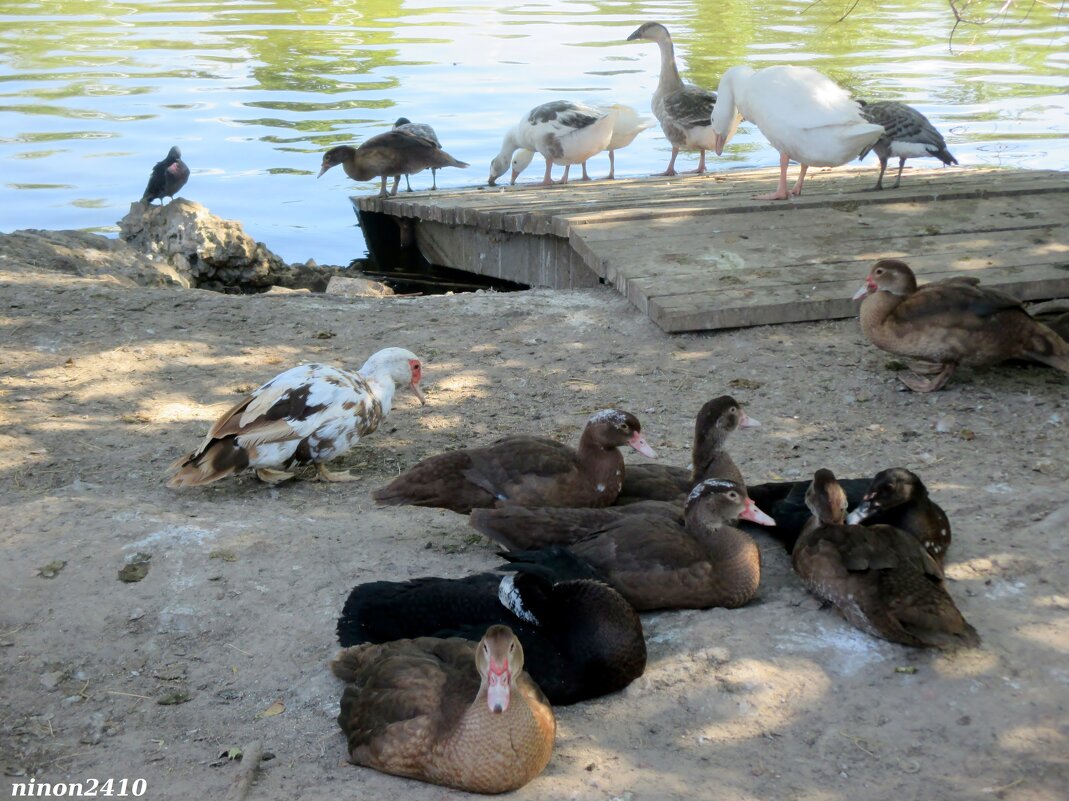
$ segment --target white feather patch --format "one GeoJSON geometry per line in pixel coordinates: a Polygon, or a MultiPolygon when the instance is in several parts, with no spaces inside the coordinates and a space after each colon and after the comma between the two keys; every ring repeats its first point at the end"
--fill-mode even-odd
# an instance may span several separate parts
{"type": "Polygon", "coordinates": [[[510,574],[503,577],[499,585],[498,598],[501,604],[511,611],[518,618],[534,625],[541,625],[537,618],[523,606],[521,595],[515,584],[515,576],[510,574]]]}

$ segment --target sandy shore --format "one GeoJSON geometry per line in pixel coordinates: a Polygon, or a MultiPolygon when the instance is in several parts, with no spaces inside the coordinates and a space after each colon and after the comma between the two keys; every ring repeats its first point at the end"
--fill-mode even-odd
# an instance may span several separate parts
{"type": "Polygon", "coordinates": [[[859,634],[804,592],[777,543],[762,540],[764,575],[758,600],[744,608],[645,615],[650,657],[648,672],[623,693],[559,711],[557,748],[546,773],[515,794],[518,799],[921,800],[1057,801],[1069,786],[1069,545],[1069,380],[1049,369],[1019,366],[960,372],[946,391],[924,397],[900,391],[885,355],[864,343],[855,321],[781,326],[695,336],[666,336],[611,290],[464,295],[382,300],[300,295],[232,296],[174,288],[133,288],[0,261],[0,420],[2,549],[0,766],[6,783],[143,777],[149,799],[222,798],[242,767],[220,754],[258,739],[270,753],[250,799],[451,798],[459,794],[350,766],[334,718],[341,689],[325,667],[334,650],[333,622],[354,582],[434,574],[457,576],[496,565],[493,547],[449,511],[373,508],[368,492],[425,455],[515,432],[538,432],[573,442],[590,412],[615,405],[639,415],[651,444],[668,463],[687,464],[693,416],[705,399],[731,391],[764,426],[734,435],[728,447],[750,482],[808,477],[821,466],[850,477],[901,464],[920,473],[953,522],[955,538],[947,560],[951,594],[985,641],[980,649],[951,656],[909,650],[859,634]],[[284,368],[310,359],[354,367],[388,344],[408,347],[426,359],[427,407],[403,394],[386,425],[343,460],[362,480],[345,486],[303,481],[270,488],[246,476],[195,491],[171,492],[162,483],[167,463],[196,444],[222,409],[284,368]],[[124,584],[117,573],[140,553],[148,560],[144,580],[124,584]]]}

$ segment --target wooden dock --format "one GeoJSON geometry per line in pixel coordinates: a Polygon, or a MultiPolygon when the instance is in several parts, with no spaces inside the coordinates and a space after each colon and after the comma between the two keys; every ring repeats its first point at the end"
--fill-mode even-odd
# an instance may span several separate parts
{"type": "Polygon", "coordinates": [[[802,197],[786,202],[757,201],[752,196],[773,190],[777,170],[717,172],[702,176],[598,181],[549,187],[527,185],[352,198],[373,255],[380,260],[396,259],[399,248],[414,245],[430,263],[533,286],[564,288],[611,284],[667,333],[848,317],[857,313],[851,297],[876,259],[893,256],[908,261],[923,282],[966,272],[1027,300],[1069,296],[1069,173],[981,168],[905,170],[900,189],[872,192],[877,170],[869,167],[810,171],[802,197]]]}

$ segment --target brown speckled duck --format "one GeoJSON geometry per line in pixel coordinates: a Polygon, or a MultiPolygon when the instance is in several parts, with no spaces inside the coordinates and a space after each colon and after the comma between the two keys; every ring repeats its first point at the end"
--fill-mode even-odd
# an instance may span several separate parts
{"type": "MultiPolygon", "coordinates": [[[[633,514],[620,509],[606,509],[606,521],[566,548],[596,568],[638,611],[672,608],[738,607],[747,603],[756,593],[760,580],[760,552],[751,537],[726,522],[740,518],[760,523],[774,522],[751,502],[742,487],[731,481],[708,479],[693,489],[685,504],[683,526],[670,516],[633,514]]],[[[513,550],[547,545],[545,529],[551,525],[554,510],[532,510],[507,507],[495,510],[478,510],[472,514],[471,525],[495,541],[513,550]]],[[[598,510],[561,510],[593,512],[598,510]]]]}
{"type": "MultiPolygon", "coordinates": [[[[920,477],[905,468],[888,468],[870,478],[850,478],[837,480],[847,497],[849,505],[857,507],[847,517],[848,524],[891,525],[913,535],[941,565],[951,541],[951,529],[948,517],[940,506],[932,500],[920,477]]],[[[776,520],[776,525],[762,530],[783,543],[789,554],[811,515],[805,497],[812,481],[786,481],[761,484],[748,488],[749,497],[776,520]]],[[[742,524],[743,529],[750,530],[749,526],[742,524]]]]}
{"type": "Polygon", "coordinates": [[[893,189],[899,186],[905,161],[909,158],[930,156],[938,159],[948,166],[959,164],[954,156],[947,150],[945,139],[922,113],[903,103],[891,101],[869,103],[859,100],[862,116],[871,123],[883,126],[885,132],[875,144],[861,152],[858,159],[863,159],[871,148],[876,154],[880,163],[880,172],[874,190],[883,190],[882,182],[889,158],[896,156],[899,160],[899,168],[893,189]]]}
{"type": "Polygon", "coordinates": [[[909,646],[948,648],[979,645],[979,636],[959,612],[944,585],[942,568],[913,536],[891,526],[858,526],[845,524],[847,497],[830,470],[822,469],[816,472],[806,498],[815,520],[806,526],[793,551],[792,562],[795,571],[814,595],[835,605],[849,623],[868,634],[909,646]]]}
{"type": "Polygon", "coordinates": [[[338,722],[347,738],[350,761],[381,771],[472,792],[503,793],[525,785],[545,768],[551,756],[555,735],[555,717],[542,692],[524,671],[523,649],[508,626],[491,626],[478,643],[458,638],[423,638],[354,646],[341,651],[330,664],[335,675],[346,682],[338,722]]]}
{"type": "Polygon", "coordinates": [[[978,279],[963,276],[919,286],[909,265],[894,259],[882,259],[875,264],[854,299],[863,299],[860,314],[861,329],[866,338],[878,348],[914,361],[910,368],[933,377],[900,374],[899,379],[909,388],[918,392],[932,392],[944,386],[958,365],[975,366],[993,364],[1014,358],[1037,360],[1069,374],[1069,345],[1048,328],[1032,319],[1019,301],[1006,293],[979,285],[978,279]]]}
{"type": "Polygon", "coordinates": [[[332,167],[340,164],[351,179],[358,181],[367,181],[381,176],[380,196],[387,196],[386,181],[391,175],[395,179],[390,195],[396,194],[400,176],[414,174],[428,168],[456,167],[465,168],[470,165],[456,159],[444,150],[436,140],[418,133],[403,125],[372,137],[356,148],[346,145],[333,147],[324,154],[318,178],[332,167]]]}
{"type": "Polygon", "coordinates": [[[667,465],[639,464],[628,466],[620,494],[615,503],[622,505],[648,500],[675,502],[681,505],[693,487],[706,478],[721,478],[733,481],[745,487],[744,479],[729,454],[723,449],[728,435],[738,429],[748,429],[760,426],[759,421],[747,415],[742,406],[732,396],[724,395],[706,402],[696,417],[690,470],[667,465]]]}
{"type": "Polygon", "coordinates": [[[508,625],[523,645],[526,669],[554,706],[574,703],[620,690],[644,672],[647,655],[641,622],[631,605],[587,564],[563,548],[553,547],[538,552],[539,560],[505,565],[497,571],[457,578],[427,577],[398,582],[378,581],[357,585],[350,593],[337,624],[338,639],[342,646],[426,636],[440,637],[457,636],[477,641],[491,624],[508,625]]]}
{"type": "Polygon", "coordinates": [[[507,437],[485,447],[455,450],[425,459],[373,493],[374,500],[385,505],[414,505],[444,508],[466,514],[473,509],[507,505],[534,506],[597,507],[610,505],[618,494],[624,478],[624,462],[618,448],[627,445],[653,459],[655,455],[643,436],[638,418],[627,412],[610,408],[594,414],[588,421],[581,436],[577,450],[548,438],[522,435],[507,437]]]}

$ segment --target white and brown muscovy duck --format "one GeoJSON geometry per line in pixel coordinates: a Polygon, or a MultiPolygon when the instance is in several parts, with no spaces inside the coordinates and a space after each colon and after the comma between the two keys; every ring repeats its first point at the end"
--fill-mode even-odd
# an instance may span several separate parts
{"type": "Polygon", "coordinates": [[[906,159],[913,157],[936,157],[946,165],[958,165],[957,159],[947,150],[945,139],[922,113],[904,103],[889,101],[869,103],[859,99],[862,116],[870,122],[884,127],[885,133],[875,144],[861,152],[858,159],[863,159],[870,149],[876,153],[880,163],[880,174],[873,190],[882,190],[882,180],[890,157],[899,157],[898,173],[893,188],[898,188],[906,159]]]}
{"type": "Polygon", "coordinates": [[[780,178],[776,192],[756,199],[780,200],[801,194],[805,176],[809,166],[833,167],[847,163],[872,146],[885,134],[884,126],[867,122],[862,113],[860,104],[847,92],[821,73],[808,67],[781,65],[755,70],[747,66],[730,67],[722,76],[718,90],[718,101],[712,113],[712,127],[715,131],[715,152],[720,155],[741,118],[754,123],[780,154],[780,178]],[[788,193],[786,173],[790,159],[801,164],[798,180],[788,193]]]}
{"type": "MultiPolygon", "coordinates": [[[[423,123],[414,123],[405,117],[399,117],[394,124],[394,129],[397,129],[414,134],[434,142],[441,149],[441,144],[434,129],[430,125],[423,123]]],[[[432,178],[432,185],[431,190],[437,190],[436,179],[437,166],[431,166],[432,178]]],[[[412,192],[408,173],[404,174],[406,182],[406,191],[412,192]]]]}
{"type": "MultiPolygon", "coordinates": [[[[546,159],[546,168],[542,185],[552,185],[551,170],[555,163],[565,164],[565,171],[560,183],[566,184],[571,164],[583,164],[585,177],[585,162],[592,156],[607,148],[612,138],[614,124],[618,112],[571,101],[557,100],[535,107],[505,134],[501,149],[491,162],[488,184],[493,186],[497,179],[513,166],[513,155],[518,150],[536,151],[546,159]]],[[[514,170],[510,182],[514,183],[519,173],[514,170]]]]}
{"type": "Polygon", "coordinates": [[[700,154],[698,167],[694,172],[700,174],[706,171],[705,152],[714,148],[716,137],[711,124],[711,115],[717,100],[716,93],[682,81],[676,65],[672,40],[667,28],[659,22],[650,22],[642,25],[628,36],[628,41],[642,40],[653,41],[660,47],[661,67],[658,85],[652,97],[651,108],[672,148],[672,153],[668,167],[661,175],[672,176],[677,174],[674,165],[680,150],[698,150],[700,154]]]}
{"type": "Polygon", "coordinates": [[[426,400],[420,385],[423,364],[409,350],[393,347],[375,352],[356,373],[321,364],[307,364],[288,369],[251,393],[217,420],[198,449],[171,464],[174,473],[167,485],[174,488],[207,484],[251,467],[264,482],[276,483],[293,477],[292,467],[314,463],[319,478],[330,481],[357,480],[347,472],[331,472],[324,463],[347,452],[362,437],[372,433],[391,410],[396,386],[408,386],[423,404],[426,400]]]}
{"type": "Polygon", "coordinates": [[[160,199],[162,206],[164,197],[172,197],[184,187],[190,175],[189,167],[182,161],[180,148],[173,145],[164,159],[154,165],[141,202],[150,203],[156,199],[160,199]]]}

